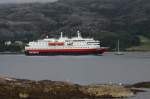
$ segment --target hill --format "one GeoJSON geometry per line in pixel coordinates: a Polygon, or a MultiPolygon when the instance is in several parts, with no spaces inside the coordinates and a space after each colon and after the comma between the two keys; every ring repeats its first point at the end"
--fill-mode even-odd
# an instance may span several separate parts
{"type": "Polygon", "coordinates": [[[68,36],[75,36],[77,30],[81,30],[83,37],[94,37],[94,38],[102,41],[103,46],[108,46],[114,49],[118,38],[121,42],[121,48],[127,48],[127,47],[140,44],[140,40],[139,35],[142,35],[150,38],[150,24],[149,26],[150,20],[150,1],[144,0],[88,0],[61,0],[51,3],[37,3],[15,4],[1,4],[0,9],[0,40],[20,40],[27,41],[36,39],[41,38],[47,35],[52,36],[58,37],[60,31],[62,31],[68,36]]]}

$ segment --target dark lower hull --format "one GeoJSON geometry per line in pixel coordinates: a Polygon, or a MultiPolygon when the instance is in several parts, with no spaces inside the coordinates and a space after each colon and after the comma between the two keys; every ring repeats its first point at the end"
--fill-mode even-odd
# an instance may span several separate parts
{"type": "Polygon", "coordinates": [[[47,54],[47,56],[52,55],[98,55],[103,53],[91,52],[82,53],[80,52],[52,52],[54,53],[50,52],[45,52],[33,53],[25,52],[25,55],[42,55],[46,56],[47,54]]]}
{"type": "Polygon", "coordinates": [[[25,54],[28,55],[45,55],[43,56],[50,55],[100,55],[104,53],[107,49],[105,48],[100,48],[102,49],[97,49],[83,50],[68,50],[64,51],[66,50],[60,50],[62,51],[58,50],[57,51],[51,50],[29,50],[25,51],[25,54]]]}

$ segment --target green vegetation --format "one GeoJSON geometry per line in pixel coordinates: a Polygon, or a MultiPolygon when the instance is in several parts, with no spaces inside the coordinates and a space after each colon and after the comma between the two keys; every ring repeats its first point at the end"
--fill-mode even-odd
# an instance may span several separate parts
{"type": "Polygon", "coordinates": [[[39,3],[17,4],[0,4],[0,39],[7,41],[15,41],[13,40],[22,41],[31,41],[37,39],[42,38],[48,35],[51,37],[59,37],[61,30],[67,36],[75,36],[77,30],[81,30],[83,37],[94,37],[102,42],[103,46],[107,46],[114,50],[116,46],[117,39],[120,39],[120,48],[125,49],[129,47],[140,45],[140,39],[139,35],[143,36],[147,38],[150,38],[150,1],[146,0],[122,0],[120,3],[120,0],[64,0],[58,0],[57,2],[51,3],[39,3]]]}
{"type": "Polygon", "coordinates": [[[138,46],[134,46],[130,48],[129,48],[126,50],[133,51],[150,51],[150,39],[144,36],[139,36],[140,40],[140,45],[138,46]]]}
{"type": "Polygon", "coordinates": [[[25,42],[17,41],[11,41],[13,42],[9,41],[0,41],[0,52],[23,52],[25,46],[25,42]],[[11,42],[11,44],[4,44],[8,42],[11,42]]]}

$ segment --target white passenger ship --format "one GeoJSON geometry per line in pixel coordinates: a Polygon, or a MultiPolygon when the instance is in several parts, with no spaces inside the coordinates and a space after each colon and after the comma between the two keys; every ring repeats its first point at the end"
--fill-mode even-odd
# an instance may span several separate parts
{"type": "Polygon", "coordinates": [[[48,38],[48,37],[44,39],[36,41],[29,42],[25,48],[25,54],[28,55],[82,55],[91,54],[95,54],[95,55],[104,53],[109,48],[103,47],[100,46],[100,41],[96,40],[95,40],[92,38],[82,38],[79,31],[77,31],[78,36],[76,37],[71,38],[65,37],[63,37],[63,33],[61,31],[61,35],[60,38],[48,38]]]}

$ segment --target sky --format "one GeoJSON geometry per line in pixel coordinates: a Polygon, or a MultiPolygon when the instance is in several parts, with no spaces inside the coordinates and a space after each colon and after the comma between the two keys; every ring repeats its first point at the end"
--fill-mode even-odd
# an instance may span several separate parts
{"type": "Polygon", "coordinates": [[[56,0],[0,0],[0,3],[20,3],[33,2],[47,2],[58,1],[56,0]]]}

